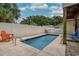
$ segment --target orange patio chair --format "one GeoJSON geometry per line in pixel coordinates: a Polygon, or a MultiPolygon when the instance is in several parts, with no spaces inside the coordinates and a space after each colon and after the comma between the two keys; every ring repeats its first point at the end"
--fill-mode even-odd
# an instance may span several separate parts
{"type": "Polygon", "coordinates": [[[9,34],[5,32],[7,31],[2,30],[1,33],[2,42],[7,42],[11,41],[11,38],[13,41],[13,34],[9,34]]]}

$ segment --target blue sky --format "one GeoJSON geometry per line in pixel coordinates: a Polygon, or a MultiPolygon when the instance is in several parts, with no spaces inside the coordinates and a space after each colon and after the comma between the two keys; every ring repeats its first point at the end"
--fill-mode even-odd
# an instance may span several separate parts
{"type": "Polygon", "coordinates": [[[17,22],[18,22],[18,23],[22,21],[22,18],[25,18],[29,16],[36,15],[43,15],[49,17],[58,16],[62,16],[63,15],[62,4],[60,3],[17,3],[17,5],[19,8],[21,12],[20,13],[21,15],[17,22]]]}

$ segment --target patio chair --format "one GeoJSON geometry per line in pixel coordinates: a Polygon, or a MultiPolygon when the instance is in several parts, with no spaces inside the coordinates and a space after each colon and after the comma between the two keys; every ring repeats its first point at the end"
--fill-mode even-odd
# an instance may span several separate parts
{"type": "Polygon", "coordinates": [[[75,35],[70,35],[72,34],[68,35],[68,37],[74,39],[75,38],[79,39],[79,34],[75,35]]]}
{"type": "Polygon", "coordinates": [[[79,31],[78,31],[74,34],[70,34],[66,36],[71,39],[68,40],[72,40],[79,41],[79,31]]]}
{"type": "Polygon", "coordinates": [[[4,42],[8,42],[12,40],[11,39],[13,40],[13,34],[6,33],[6,31],[2,30],[1,32],[1,36],[2,40],[0,41],[4,42]]]}

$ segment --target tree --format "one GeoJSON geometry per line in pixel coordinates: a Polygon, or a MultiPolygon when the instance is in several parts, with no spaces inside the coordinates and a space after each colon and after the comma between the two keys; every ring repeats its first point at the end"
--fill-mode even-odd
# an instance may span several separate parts
{"type": "Polygon", "coordinates": [[[59,16],[55,16],[52,18],[53,22],[52,21],[53,25],[57,25],[63,22],[63,17],[59,16]]]}
{"type": "Polygon", "coordinates": [[[1,3],[0,6],[0,22],[14,22],[14,18],[16,21],[20,15],[20,11],[15,3],[10,3],[12,4],[8,3],[1,3]]]}
{"type": "Polygon", "coordinates": [[[34,24],[37,25],[41,26],[46,25],[57,25],[61,23],[62,23],[63,17],[57,16],[55,16],[51,18],[39,15],[40,16],[36,15],[38,16],[30,16],[25,18],[27,19],[22,19],[24,20],[20,23],[23,24],[27,24],[31,25],[29,24],[34,25],[34,24]]]}

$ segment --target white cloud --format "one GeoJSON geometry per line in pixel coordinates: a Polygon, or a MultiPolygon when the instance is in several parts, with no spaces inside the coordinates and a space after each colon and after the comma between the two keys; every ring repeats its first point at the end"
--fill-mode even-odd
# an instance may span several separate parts
{"type": "Polygon", "coordinates": [[[55,15],[51,14],[50,17],[53,17],[55,15]]]}
{"type": "Polygon", "coordinates": [[[63,11],[62,7],[56,6],[51,6],[50,8],[51,16],[49,17],[56,16],[62,16],[63,15],[63,11]]]}
{"type": "Polygon", "coordinates": [[[19,23],[22,21],[22,18],[20,18],[14,22],[19,23]]]}
{"type": "Polygon", "coordinates": [[[37,3],[36,4],[32,4],[30,8],[32,10],[43,10],[48,8],[48,5],[47,4],[37,3]]]}
{"type": "Polygon", "coordinates": [[[27,6],[23,7],[18,8],[22,11],[27,10],[25,9],[29,9],[29,7],[27,6]]]}
{"type": "Polygon", "coordinates": [[[27,10],[27,9],[30,10],[44,10],[48,8],[48,5],[47,4],[39,3],[35,3],[31,4],[31,6],[20,7],[19,9],[22,11],[27,10]]]}
{"type": "Polygon", "coordinates": [[[64,12],[61,10],[52,10],[51,12],[54,14],[62,14],[64,12]]]}

